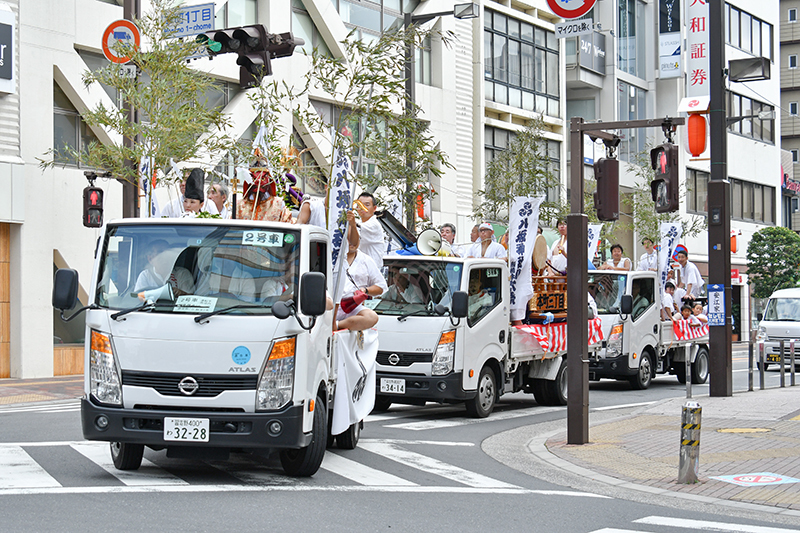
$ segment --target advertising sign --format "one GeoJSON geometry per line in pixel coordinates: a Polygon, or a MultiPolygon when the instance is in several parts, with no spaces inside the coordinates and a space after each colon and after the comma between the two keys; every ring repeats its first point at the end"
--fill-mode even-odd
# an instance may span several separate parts
{"type": "Polygon", "coordinates": [[[15,46],[16,20],[14,12],[9,9],[0,8],[0,93],[16,93],[15,63],[15,55],[16,51],[15,46]]]}
{"type": "Polygon", "coordinates": [[[579,58],[579,63],[581,67],[605,76],[606,53],[605,35],[599,32],[593,32],[592,34],[580,36],[578,52],[579,58]]]}
{"type": "Polygon", "coordinates": [[[707,2],[699,1],[687,2],[686,9],[687,48],[686,83],[686,96],[692,96],[710,95],[709,68],[709,8],[707,2]]]}

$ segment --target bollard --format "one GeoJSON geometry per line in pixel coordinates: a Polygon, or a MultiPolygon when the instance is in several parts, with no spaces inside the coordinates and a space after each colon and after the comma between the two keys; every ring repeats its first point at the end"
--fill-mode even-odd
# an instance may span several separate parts
{"type": "Polygon", "coordinates": [[[754,355],[754,342],[752,336],[749,342],[748,365],[748,391],[753,391],[753,377],[754,355]]]}
{"type": "Polygon", "coordinates": [[[765,346],[763,342],[759,342],[759,380],[760,390],[764,390],[765,386],[765,379],[764,354],[765,346]]]}
{"type": "Polygon", "coordinates": [[[686,484],[692,483],[696,483],[698,479],[701,421],[702,409],[697,401],[687,401],[682,408],[681,439],[678,482],[686,484]]]}
{"type": "Polygon", "coordinates": [[[790,385],[795,387],[795,344],[796,340],[792,339],[790,342],[790,365],[791,363],[790,372],[791,372],[790,377],[790,385]]]}
{"type": "Polygon", "coordinates": [[[783,388],[785,387],[785,341],[781,339],[780,344],[780,361],[779,365],[780,373],[780,387],[783,388]]]}

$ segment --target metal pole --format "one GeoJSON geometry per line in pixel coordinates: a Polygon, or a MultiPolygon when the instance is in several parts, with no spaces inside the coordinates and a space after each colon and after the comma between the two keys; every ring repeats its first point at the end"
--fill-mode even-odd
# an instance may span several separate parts
{"type": "Polygon", "coordinates": [[[754,352],[754,342],[752,336],[749,341],[748,362],[748,391],[753,391],[753,387],[754,381],[753,382],[754,352]]]}
{"type": "Polygon", "coordinates": [[[795,371],[795,339],[790,340],[790,385],[795,387],[795,376],[796,378],[795,371]]]}
{"type": "Polygon", "coordinates": [[[730,272],[731,268],[730,253],[730,184],[727,180],[727,126],[725,96],[725,59],[724,12],[725,0],[710,0],[709,5],[709,24],[710,150],[711,159],[708,189],[709,224],[708,229],[709,283],[724,286],[726,325],[709,327],[709,353],[710,396],[731,396],[733,380],[732,366],[731,307],[732,290],[730,272]]]}
{"type": "Polygon", "coordinates": [[[765,365],[764,356],[765,346],[763,342],[759,342],[759,380],[760,390],[764,390],[765,386],[765,365]]]}
{"type": "Polygon", "coordinates": [[[678,483],[690,484],[698,482],[698,477],[702,409],[698,403],[694,401],[687,401],[682,409],[681,438],[678,483]]]}
{"type": "MultiPolygon", "coordinates": [[[[413,115],[413,108],[415,100],[415,56],[413,48],[413,41],[409,40],[408,36],[410,28],[413,23],[413,13],[409,12],[404,13],[404,38],[406,39],[405,54],[405,112],[408,119],[413,115]]],[[[406,153],[406,160],[407,173],[406,182],[406,196],[404,204],[407,228],[413,233],[415,233],[415,206],[412,200],[414,197],[412,187],[411,178],[415,165],[412,153],[406,153]]],[[[413,132],[407,131],[405,135],[410,136],[413,132]]]]}
{"type": "Polygon", "coordinates": [[[588,442],[588,417],[589,397],[588,374],[588,299],[587,295],[588,279],[588,249],[586,244],[588,237],[588,218],[583,212],[583,195],[584,191],[583,170],[583,118],[573,116],[571,120],[570,137],[571,152],[570,169],[570,214],[567,221],[568,242],[567,253],[568,264],[567,275],[567,327],[570,332],[567,343],[568,401],[568,417],[567,444],[584,444],[588,442]]]}
{"type": "Polygon", "coordinates": [[[783,388],[785,387],[785,341],[781,339],[780,344],[780,361],[779,365],[780,373],[780,387],[783,388]]]}
{"type": "MultiPolygon", "coordinates": [[[[122,194],[122,198],[123,218],[133,218],[139,216],[139,187],[136,178],[134,183],[124,180],[120,180],[123,189],[122,194]]],[[[140,0],[124,0],[123,11],[123,18],[127,20],[133,20],[140,17],[140,0]]],[[[138,112],[127,101],[123,103],[123,111],[127,116],[128,121],[134,123],[138,123],[138,112]]],[[[132,148],[137,140],[133,138],[123,137],[123,144],[125,148],[132,148]]],[[[127,161],[126,166],[129,166],[137,170],[134,175],[138,175],[138,166],[138,161],[127,161]]]]}
{"type": "Polygon", "coordinates": [[[690,356],[691,348],[687,343],[684,347],[685,367],[685,372],[686,398],[691,400],[692,396],[692,390],[691,367],[691,354],[690,356]]]}

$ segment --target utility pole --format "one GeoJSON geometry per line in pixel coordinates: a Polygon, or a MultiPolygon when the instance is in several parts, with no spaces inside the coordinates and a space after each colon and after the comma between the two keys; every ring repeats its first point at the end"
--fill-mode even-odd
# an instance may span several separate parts
{"type": "MultiPolygon", "coordinates": [[[[133,184],[127,180],[118,178],[122,185],[123,189],[123,218],[133,218],[139,216],[139,188],[135,178],[133,184]]],[[[123,18],[132,21],[139,18],[141,11],[140,0],[124,0],[123,11],[123,18]]],[[[123,102],[123,110],[127,116],[129,122],[134,123],[138,123],[138,111],[127,102],[123,102]]],[[[132,148],[137,140],[133,138],[123,137],[123,145],[127,148],[132,148]]],[[[138,176],[138,161],[128,161],[126,164],[135,169],[134,176],[138,176]]]]}
{"type": "Polygon", "coordinates": [[[710,127],[710,178],[708,186],[708,254],[709,284],[722,285],[724,289],[725,326],[713,326],[709,328],[709,354],[710,396],[732,396],[732,359],[731,300],[732,296],[730,246],[730,183],[727,178],[727,123],[725,99],[725,82],[726,72],[724,22],[724,0],[709,0],[709,63],[710,103],[709,115],[710,127]]]}

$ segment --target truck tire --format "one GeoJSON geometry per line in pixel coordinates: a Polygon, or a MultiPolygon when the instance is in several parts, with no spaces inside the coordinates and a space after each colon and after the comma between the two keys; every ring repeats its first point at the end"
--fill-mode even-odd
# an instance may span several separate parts
{"type": "Polygon", "coordinates": [[[680,384],[685,384],[686,382],[685,362],[682,361],[676,364],[674,368],[674,372],[680,384]]]}
{"type": "Polygon", "coordinates": [[[545,386],[545,380],[536,378],[538,379],[534,379],[531,387],[536,402],[541,406],[545,406],[549,405],[548,397],[545,386]]]}
{"type": "Polygon", "coordinates": [[[488,366],[484,366],[480,373],[478,381],[477,393],[474,398],[465,402],[467,413],[474,418],[486,418],[492,411],[495,404],[497,391],[496,384],[496,380],[493,370],[488,366]]]}
{"type": "Polygon", "coordinates": [[[645,351],[641,354],[639,366],[637,373],[633,376],[629,380],[633,389],[638,390],[644,390],[648,388],[652,381],[653,369],[652,357],[650,353],[645,351]]]}
{"type": "Polygon", "coordinates": [[[143,459],[144,445],[138,444],[115,442],[110,442],[110,450],[113,462],[115,466],[118,470],[138,470],[143,459]]]}
{"type": "Polygon", "coordinates": [[[341,449],[351,450],[355,449],[359,440],[361,431],[363,427],[363,420],[353,424],[344,432],[336,436],[336,440],[338,448],[341,449]]]}
{"type": "Polygon", "coordinates": [[[553,406],[560,406],[567,405],[568,396],[567,393],[567,360],[562,358],[561,364],[553,381],[544,381],[546,404],[553,406]]]}
{"type": "Polygon", "coordinates": [[[384,412],[388,410],[392,404],[391,398],[384,396],[376,396],[372,412],[384,412]]]}
{"type": "Polygon", "coordinates": [[[318,471],[325,453],[327,440],[327,410],[321,397],[317,396],[314,410],[311,443],[306,447],[298,449],[282,450],[280,454],[280,460],[284,471],[287,475],[297,477],[310,477],[318,471]]]}
{"type": "Polygon", "coordinates": [[[769,367],[769,364],[765,362],[763,364],[759,362],[756,363],[758,370],[759,370],[763,372],[766,372],[769,367]]]}
{"type": "MultiPolygon", "coordinates": [[[[706,348],[701,347],[697,352],[694,363],[691,366],[691,380],[692,384],[703,384],[707,381],[709,373],[709,355],[706,348]]],[[[685,383],[685,376],[684,381],[685,383]]]]}

